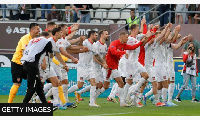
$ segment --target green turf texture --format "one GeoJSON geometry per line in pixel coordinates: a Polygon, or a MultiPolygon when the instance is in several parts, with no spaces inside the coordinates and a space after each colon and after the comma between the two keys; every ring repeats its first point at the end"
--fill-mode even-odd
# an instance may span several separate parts
{"type": "MultiPolygon", "coordinates": [[[[200,116],[200,103],[194,103],[188,100],[182,100],[184,101],[178,103],[174,101],[173,102],[179,106],[169,107],[155,107],[157,106],[151,104],[149,99],[148,101],[147,99],[147,106],[141,107],[143,108],[131,107],[121,107],[120,108],[119,103],[113,103],[106,100],[106,98],[98,98],[97,100],[97,104],[98,104],[102,107],[89,107],[89,98],[87,97],[84,98],[84,101],[80,101],[77,108],[69,108],[66,110],[58,110],[54,111],[53,115],[56,116],[200,116]]],[[[8,97],[8,95],[0,95],[0,103],[7,103],[8,97]]],[[[15,103],[21,103],[24,97],[19,95],[15,97],[14,102],[15,103]]],[[[74,102],[75,101],[73,97],[71,97],[69,98],[70,102],[74,102]]]]}

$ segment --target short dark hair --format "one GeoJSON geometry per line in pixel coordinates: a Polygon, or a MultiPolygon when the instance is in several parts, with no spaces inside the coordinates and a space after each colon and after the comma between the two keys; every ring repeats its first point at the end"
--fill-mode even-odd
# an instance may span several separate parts
{"type": "Polygon", "coordinates": [[[132,24],[130,27],[131,32],[132,30],[137,28],[138,27],[140,26],[137,24],[132,24]]]}
{"type": "Polygon", "coordinates": [[[62,28],[66,26],[66,24],[60,24],[57,26],[62,28]]]}
{"type": "Polygon", "coordinates": [[[57,7],[54,5],[55,4],[51,5],[51,10],[53,7],[57,7]]]}
{"type": "Polygon", "coordinates": [[[31,23],[29,27],[29,29],[30,31],[33,27],[38,26],[40,25],[36,23],[31,23]]]}
{"type": "Polygon", "coordinates": [[[51,25],[56,25],[55,22],[51,21],[49,22],[48,22],[46,27],[50,26],[51,25]]]}
{"type": "Polygon", "coordinates": [[[56,33],[61,31],[61,27],[57,27],[59,28],[54,28],[52,31],[52,32],[53,37],[56,33]]]}
{"type": "Polygon", "coordinates": [[[92,37],[90,36],[95,34],[96,32],[97,34],[97,31],[92,30],[88,32],[88,38],[92,37]]]}
{"type": "Polygon", "coordinates": [[[45,37],[49,36],[49,33],[45,31],[41,32],[40,36],[45,36],[45,37]]]}
{"type": "Polygon", "coordinates": [[[132,10],[131,8],[131,11],[135,12],[135,11],[134,7],[132,10]]]}
{"type": "Polygon", "coordinates": [[[101,36],[102,35],[104,31],[108,31],[105,29],[103,29],[99,31],[99,36],[101,36]]]}
{"type": "Polygon", "coordinates": [[[129,34],[127,32],[123,31],[119,33],[119,36],[129,34]]]}

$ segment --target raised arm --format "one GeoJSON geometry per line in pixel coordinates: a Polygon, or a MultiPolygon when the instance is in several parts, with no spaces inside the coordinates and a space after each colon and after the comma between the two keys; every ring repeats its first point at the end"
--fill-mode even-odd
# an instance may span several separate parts
{"type": "Polygon", "coordinates": [[[178,44],[171,44],[171,48],[176,50],[182,46],[188,41],[188,37],[186,36],[182,39],[181,40],[178,44]]]}

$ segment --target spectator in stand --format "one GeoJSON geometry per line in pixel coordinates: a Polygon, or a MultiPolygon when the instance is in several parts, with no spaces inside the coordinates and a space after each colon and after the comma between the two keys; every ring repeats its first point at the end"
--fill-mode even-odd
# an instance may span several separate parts
{"type": "MultiPolygon", "coordinates": [[[[63,4],[55,4],[57,10],[58,9],[65,9],[65,6],[67,5],[63,4]]],[[[56,11],[58,12],[62,13],[60,14],[62,15],[66,12],[64,11],[56,11]]]]}
{"type": "MultiPolygon", "coordinates": [[[[41,9],[46,9],[51,9],[51,4],[41,4],[41,9]]],[[[45,10],[42,10],[41,13],[41,19],[45,19],[45,10]]],[[[47,15],[48,14],[52,12],[49,10],[47,11],[47,15]]]]}
{"type": "Polygon", "coordinates": [[[12,10],[13,9],[18,9],[18,4],[6,4],[7,8],[9,9],[11,9],[7,11],[11,14],[10,15],[9,20],[19,20],[19,13],[18,15],[19,11],[20,10],[12,10]]]}
{"type": "MultiPolygon", "coordinates": [[[[174,24],[175,22],[175,13],[171,13],[171,23],[174,24]]],[[[175,8],[176,4],[171,4],[171,9],[170,7],[171,11],[175,11],[175,8]]]]}
{"type": "Polygon", "coordinates": [[[129,28],[132,24],[139,24],[139,21],[140,21],[139,18],[135,16],[135,9],[131,9],[131,11],[130,11],[130,17],[126,19],[126,24],[129,24],[128,26],[125,27],[126,30],[129,30],[129,28]],[[134,22],[131,21],[135,20],[134,22]],[[137,20],[135,20],[136,18],[137,20]],[[138,19],[137,18],[138,18],[138,19]],[[132,22],[132,23],[131,22],[132,22]],[[130,24],[129,24],[130,23],[130,24]]]}
{"type": "MultiPolygon", "coordinates": [[[[168,4],[160,4],[159,9],[158,7],[159,11],[159,15],[163,14],[164,13],[166,13],[165,12],[170,10],[170,5],[168,4]]],[[[169,13],[167,13],[162,16],[160,18],[160,27],[165,26],[163,25],[168,23],[168,21],[169,13]]]]}
{"type": "MultiPolygon", "coordinates": [[[[6,10],[3,11],[2,9],[2,14],[4,17],[5,19],[6,17],[6,10]]],[[[0,8],[6,8],[6,4],[0,4],[0,8]]]]}
{"type": "Polygon", "coordinates": [[[188,38],[188,42],[185,43],[182,50],[181,55],[182,58],[183,54],[187,49],[188,45],[190,42],[194,44],[195,48],[195,53],[197,57],[200,57],[199,53],[200,53],[199,49],[200,51],[200,44],[197,39],[196,41],[191,33],[190,35],[189,33],[188,38]]]}
{"type": "MultiPolygon", "coordinates": [[[[31,19],[35,19],[35,16],[36,12],[37,11],[33,10],[31,12],[33,16],[32,17],[31,19]]],[[[31,4],[31,9],[36,9],[36,6],[38,5],[34,4],[31,4]]]]}
{"type": "Polygon", "coordinates": [[[30,18],[30,10],[27,9],[31,9],[31,5],[29,4],[20,4],[19,7],[20,10],[19,17],[21,20],[29,20],[30,18]]]}
{"type": "Polygon", "coordinates": [[[63,17],[63,21],[66,21],[67,23],[71,22],[70,23],[74,21],[74,19],[73,12],[69,10],[71,10],[71,7],[70,6],[66,6],[65,9],[66,9],[65,14],[64,12],[62,19],[63,17]],[[68,14],[70,13],[70,18],[68,14]]]}
{"type": "MultiPolygon", "coordinates": [[[[195,14],[194,18],[195,20],[195,24],[199,24],[200,18],[200,13],[196,13],[198,14],[195,14]]],[[[195,11],[200,11],[200,4],[197,4],[197,10],[195,11]]]]}
{"type": "MultiPolygon", "coordinates": [[[[179,24],[180,21],[180,24],[183,24],[183,17],[182,13],[176,12],[176,24],[179,24]]],[[[185,4],[176,4],[176,11],[183,11],[185,7],[185,4]]]]}
{"type": "MultiPolygon", "coordinates": [[[[62,21],[61,14],[57,11],[50,11],[52,12],[48,14],[47,17],[47,21],[62,21]]],[[[57,6],[53,5],[52,4],[51,9],[56,9],[56,7],[57,6]]]]}
{"type": "MultiPolygon", "coordinates": [[[[82,11],[80,12],[81,14],[81,23],[90,23],[91,16],[90,15],[90,11],[82,11]]],[[[88,9],[93,8],[92,4],[79,4],[79,7],[75,9],[78,10],[90,10],[88,9]]]]}
{"type": "MultiPolygon", "coordinates": [[[[138,10],[141,11],[149,11],[150,9],[150,4],[138,4],[138,10]]],[[[147,25],[149,22],[149,20],[150,16],[149,18],[150,14],[148,12],[145,16],[147,25]]],[[[144,13],[142,12],[140,12],[139,15],[140,16],[144,13]]]]}
{"type": "MultiPolygon", "coordinates": [[[[187,7],[188,11],[196,11],[196,4],[186,4],[186,9],[187,7]]],[[[189,13],[188,16],[188,24],[192,24],[192,19],[195,15],[195,13],[189,13]]]]}
{"type": "Polygon", "coordinates": [[[73,14],[74,17],[74,21],[73,22],[77,23],[78,19],[78,13],[79,11],[75,8],[79,8],[79,4],[74,4],[74,6],[72,6],[73,14]]]}

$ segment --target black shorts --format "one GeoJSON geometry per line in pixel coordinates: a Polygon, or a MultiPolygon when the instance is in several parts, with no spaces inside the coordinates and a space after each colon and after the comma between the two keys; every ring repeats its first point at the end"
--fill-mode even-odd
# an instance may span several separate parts
{"type": "MultiPolygon", "coordinates": [[[[196,13],[189,13],[188,16],[194,17],[196,13]]],[[[197,11],[195,10],[191,10],[191,6],[189,6],[188,11],[197,11]]]]}
{"type": "Polygon", "coordinates": [[[12,79],[13,83],[21,83],[22,81],[22,79],[27,79],[25,71],[23,70],[23,66],[11,61],[11,69],[12,79]]]}

